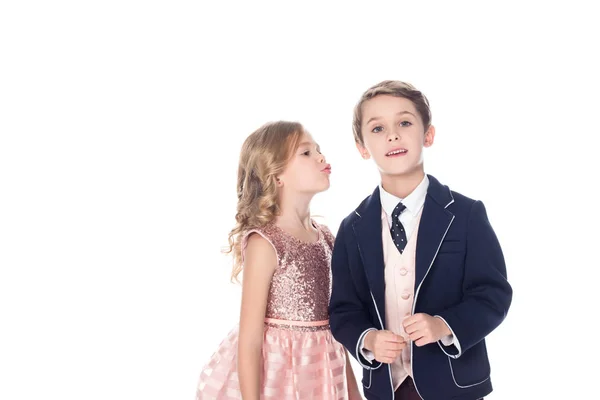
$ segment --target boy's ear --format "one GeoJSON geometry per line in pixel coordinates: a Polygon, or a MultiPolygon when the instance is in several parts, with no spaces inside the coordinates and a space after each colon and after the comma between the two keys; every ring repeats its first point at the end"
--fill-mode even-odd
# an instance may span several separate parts
{"type": "Polygon", "coordinates": [[[431,124],[425,133],[424,146],[425,147],[429,147],[434,144],[435,132],[435,127],[431,124]]]}
{"type": "Polygon", "coordinates": [[[365,160],[370,158],[370,154],[368,150],[363,145],[358,142],[355,143],[355,144],[357,148],[363,159],[365,159],[365,160]]]}

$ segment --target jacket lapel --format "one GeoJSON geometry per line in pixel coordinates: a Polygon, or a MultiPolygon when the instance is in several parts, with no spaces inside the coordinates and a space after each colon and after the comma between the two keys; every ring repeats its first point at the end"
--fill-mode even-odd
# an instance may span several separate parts
{"type": "Polygon", "coordinates": [[[442,185],[432,176],[428,174],[429,182],[429,186],[418,232],[415,266],[415,298],[418,292],[418,289],[428,273],[437,255],[439,249],[454,219],[454,215],[446,209],[454,200],[448,187],[442,185]]]}
{"type": "Polygon", "coordinates": [[[362,203],[356,211],[356,213],[359,217],[352,226],[354,230],[362,262],[370,288],[381,318],[385,328],[385,288],[384,265],[382,238],[381,205],[379,192],[379,188],[376,188],[372,195],[362,203]]]}

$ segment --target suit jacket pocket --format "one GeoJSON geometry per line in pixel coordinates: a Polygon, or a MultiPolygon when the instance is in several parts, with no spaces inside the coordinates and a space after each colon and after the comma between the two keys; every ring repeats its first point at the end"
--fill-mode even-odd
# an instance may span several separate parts
{"type": "Polygon", "coordinates": [[[439,250],[439,254],[459,254],[464,252],[465,250],[465,242],[461,241],[450,241],[446,240],[444,241],[443,241],[441,246],[439,250]]]}
{"type": "Polygon", "coordinates": [[[482,341],[464,353],[457,359],[448,358],[450,371],[454,382],[457,387],[466,388],[478,385],[487,381],[490,376],[490,366],[484,341],[482,341]]]}

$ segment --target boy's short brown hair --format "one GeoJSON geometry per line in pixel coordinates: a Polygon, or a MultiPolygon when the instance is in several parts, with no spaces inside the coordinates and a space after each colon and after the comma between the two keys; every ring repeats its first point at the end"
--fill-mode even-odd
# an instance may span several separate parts
{"type": "Polygon", "coordinates": [[[353,132],[355,141],[360,144],[364,145],[363,135],[361,130],[362,120],[362,106],[364,102],[373,98],[379,95],[388,95],[405,98],[409,100],[413,103],[421,118],[426,132],[431,123],[431,114],[429,102],[425,95],[409,83],[391,80],[385,80],[373,86],[363,93],[360,100],[354,108],[353,125],[353,132]]]}

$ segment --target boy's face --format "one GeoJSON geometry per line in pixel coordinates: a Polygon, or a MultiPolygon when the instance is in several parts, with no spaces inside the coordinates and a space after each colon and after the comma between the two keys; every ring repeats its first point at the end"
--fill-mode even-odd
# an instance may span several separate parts
{"type": "Polygon", "coordinates": [[[435,133],[433,125],[425,132],[422,120],[413,103],[409,99],[387,95],[380,95],[362,103],[362,124],[361,128],[363,137],[364,145],[357,143],[357,147],[363,158],[367,159],[372,157],[376,164],[383,178],[387,176],[400,176],[409,175],[416,172],[423,171],[423,147],[428,147],[433,144],[435,133]]]}

